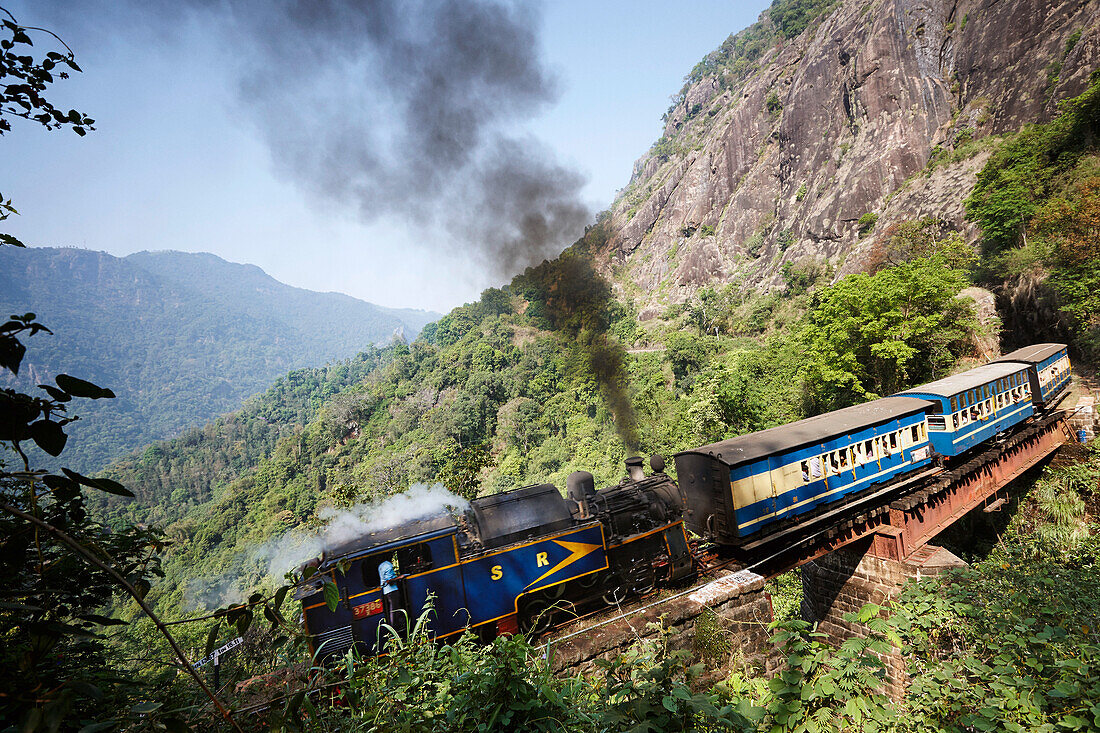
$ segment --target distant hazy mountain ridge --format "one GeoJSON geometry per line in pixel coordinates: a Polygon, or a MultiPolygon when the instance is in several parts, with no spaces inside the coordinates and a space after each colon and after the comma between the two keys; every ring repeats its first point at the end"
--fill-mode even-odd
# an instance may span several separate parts
{"type": "Polygon", "coordinates": [[[0,309],[4,314],[32,312],[55,333],[31,338],[19,383],[25,387],[51,380],[56,373],[69,373],[112,388],[118,399],[80,405],[76,412],[86,419],[73,425],[64,464],[91,470],[153,441],[163,439],[239,407],[245,397],[262,390],[290,370],[351,357],[369,345],[387,342],[397,333],[411,340],[438,313],[383,308],[342,294],[312,292],[280,283],[255,266],[230,263],[213,255],[176,252],[141,252],[121,259],[105,253],[65,248],[4,248],[0,250],[0,309]]]}

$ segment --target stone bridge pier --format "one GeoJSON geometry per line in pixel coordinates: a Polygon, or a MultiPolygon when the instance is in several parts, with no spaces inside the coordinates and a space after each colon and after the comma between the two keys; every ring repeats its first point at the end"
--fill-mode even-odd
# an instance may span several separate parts
{"type": "MultiPolygon", "coordinates": [[[[965,567],[966,563],[947,550],[933,545],[925,545],[903,561],[876,556],[873,537],[859,541],[802,565],[803,597],[801,611],[803,620],[817,623],[820,631],[827,634],[831,642],[838,644],[846,638],[866,635],[865,627],[844,621],[844,614],[859,611],[862,606],[869,603],[886,606],[908,580],[938,575],[952,568],[965,567]]],[[[896,649],[887,655],[878,655],[887,668],[886,693],[895,700],[903,697],[906,680],[904,660],[896,649]]]]}

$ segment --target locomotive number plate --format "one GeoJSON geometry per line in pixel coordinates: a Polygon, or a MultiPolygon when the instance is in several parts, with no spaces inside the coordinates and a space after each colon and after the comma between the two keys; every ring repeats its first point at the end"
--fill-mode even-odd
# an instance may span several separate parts
{"type": "Polygon", "coordinates": [[[359,619],[381,613],[383,609],[383,604],[381,599],[377,599],[367,603],[353,607],[353,614],[354,618],[359,619]]]}

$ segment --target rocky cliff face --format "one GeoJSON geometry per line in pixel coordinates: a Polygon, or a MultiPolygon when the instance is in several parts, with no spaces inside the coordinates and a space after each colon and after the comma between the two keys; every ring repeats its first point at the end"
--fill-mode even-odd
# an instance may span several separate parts
{"type": "Polygon", "coordinates": [[[1084,91],[1100,57],[1100,3],[1074,0],[843,0],[794,38],[785,39],[767,15],[702,63],[666,117],[665,136],[636,163],[632,180],[611,210],[612,232],[603,261],[618,286],[637,301],[643,320],[707,284],[731,282],[766,288],[780,285],[783,264],[827,259],[838,275],[862,270],[875,237],[895,221],[931,214],[976,239],[961,207],[986,157],[989,137],[1013,131],[1028,122],[1050,119],[1058,100],[1084,91]]]}

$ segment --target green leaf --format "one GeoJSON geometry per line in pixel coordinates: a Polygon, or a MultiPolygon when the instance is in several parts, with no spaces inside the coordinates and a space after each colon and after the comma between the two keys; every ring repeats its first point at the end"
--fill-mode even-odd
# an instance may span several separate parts
{"type": "Polygon", "coordinates": [[[217,637],[220,627],[220,623],[215,623],[208,633],[203,656],[206,657],[210,655],[216,647],[217,637]]]}
{"type": "Polygon", "coordinates": [[[170,733],[191,733],[192,729],[183,719],[175,716],[171,716],[160,721],[170,733]]]}
{"type": "Polygon", "coordinates": [[[18,371],[26,350],[22,343],[17,339],[11,336],[0,337],[0,367],[6,368],[14,374],[18,374],[18,371]]]}
{"type": "Polygon", "coordinates": [[[253,614],[251,610],[244,610],[236,620],[236,626],[238,631],[238,635],[243,636],[249,627],[253,619],[253,614]]]}
{"type": "Polygon", "coordinates": [[[55,377],[55,381],[60,388],[75,397],[80,397],[93,399],[110,398],[116,397],[111,390],[100,387],[90,382],[64,374],[60,374],[55,377]]]}
{"type": "Polygon", "coordinates": [[[105,492],[133,499],[135,495],[120,484],[112,480],[104,478],[89,478],[67,468],[62,468],[62,472],[72,480],[77,482],[82,485],[97,489],[105,492]]]}
{"type": "Polygon", "coordinates": [[[100,625],[107,626],[128,625],[129,622],[121,619],[112,618],[96,614],[83,614],[78,616],[78,618],[95,623],[100,625]]]}
{"type": "Polygon", "coordinates": [[[79,733],[99,733],[117,728],[119,723],[112,721],[105,721],[103,722],[91,723],[79,729],[79,733]]]}
{"type": "Polygon", "coordinates": [[[276,610],[280,609],[291,586],[284,585],[278,589],[274,597],[273,606],[276,610]]]}
{"type": "Polygon", "coordinates": [[[151,713],[159,709],[163,706],[163,703],[154,701],[149,701],[137,704],[130,710],[134,713],[140,715],[151,713]]]}
{"type": "Polygon", "coordinates": [[[60,455],[64,448],[67,441],[67,436],[60,424],[46,419],[33,422],[29,427],[31,438],[40,448],[48,454],[55,457],[60,455]]]}
{"type": "Polygon", "coordinates": [[[43,384],[38,386],[49,394],[51,398],[58,402],[70,402],[73,397],[66,392],[53,386],[43,384]]]}
{"type": "Polygon", "coordinates": [[[325,579],[323,587],[323,592],[325,603],[330,611],[335,612],[341,600],[339,589],[333,581],[325,579]]]}

